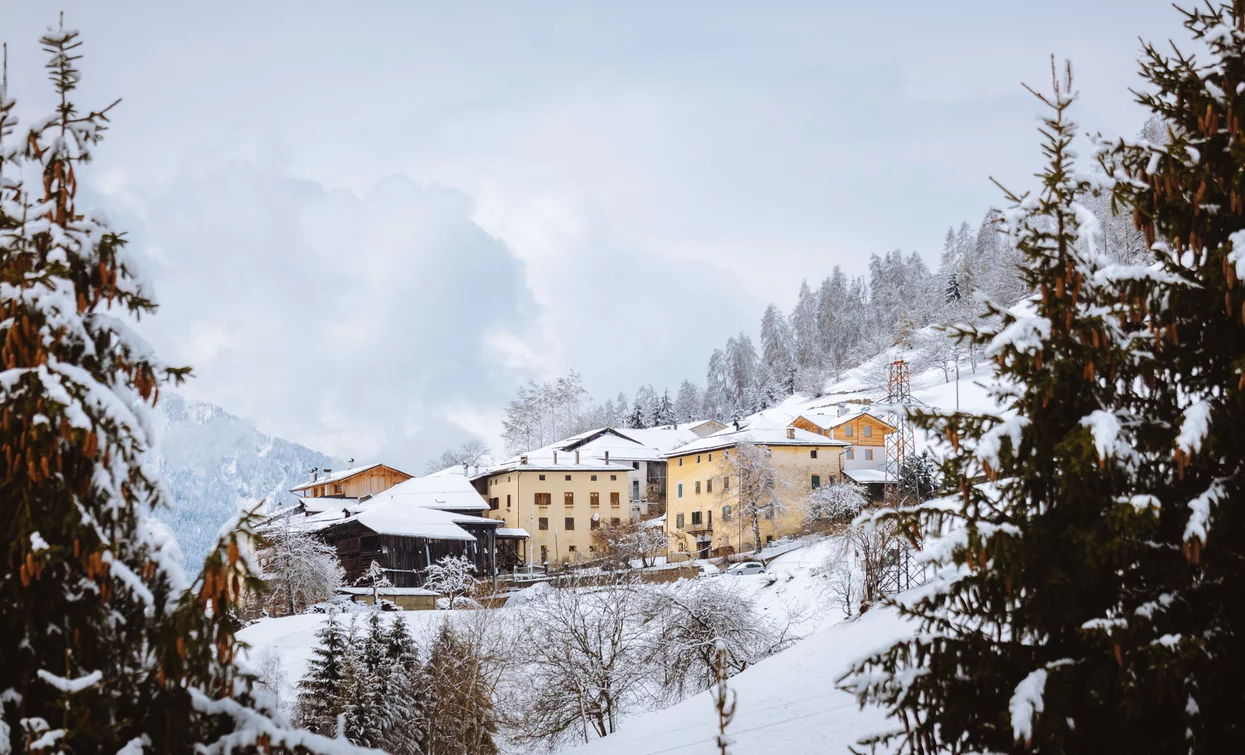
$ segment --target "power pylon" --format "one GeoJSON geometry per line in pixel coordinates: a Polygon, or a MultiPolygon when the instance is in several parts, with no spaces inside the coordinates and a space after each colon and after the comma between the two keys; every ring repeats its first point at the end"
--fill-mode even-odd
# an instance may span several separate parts
{"type": "Polygon", "coordinates": [[[889,506],[896,507],[918,502],[917,482],[914,475],[904,473],[916,455],[915,432],[908,415],[909,409],[913,404],[910,382],[910,367],[903,359],[891,363],[889,368],[887,401],[888,407],[888,422],[896,430],[886,435],[886,499],[889,506]]]}

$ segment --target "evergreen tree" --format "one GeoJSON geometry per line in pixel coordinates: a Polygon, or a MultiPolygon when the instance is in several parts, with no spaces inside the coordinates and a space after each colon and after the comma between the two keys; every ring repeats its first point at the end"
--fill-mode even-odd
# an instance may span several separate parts
{"type": "Polygon", "coordinates": [[[338,716],[345,711],[346,703],[345,697],[347,676],[345,665],[352,647],[347,633],[343,631],[335,613],[330,613],[316,633],[317,644],[308,663],[306,674],[298,683],[298,697],[295,718],[299,726],[325,736],[336,736],[338,716]]]}
{"type": "Polygon", "coordinates": [[[1030,315],[991,311],[1003,324],[962,331],[966,339],[987,346],[1002,378],[994,395],[1010,416],[922,414],[916,420],[948,443],[947,479],[958,482],[961,500],[954,511],[941,504],[883,515],[901,521],[905,532],[949,533],[928,544],[925,552],[939,557],[939,577],[916,601],[898,608],[920,627],[914,636],[860,662],[844,682],[863,699],[883,704],[902,727],[879,736],[906,752],[996,752],[1077,753],[1156,751],[1183,737],[1186,698],[1152,693],[1160,679],[1137,659],[1161,651],[1156,636],[1105,636],[1103,629],[1132,618],[1148,601],[1160,599],[1141,565],[1153,556],[1154,515],[1148,498],[1131,496],[1132,473],[1136,471],[1135,434],[1143,419],[1127,409],[1139,346],[1117,319],[1119,300],[1104,282],[1099,229],[1083,203],[1090,185],[1075,175],[1069,146],[1076,128],[1066,113],[1072,102],[1070,69],[1064,82],[1056,79],[1053,96],[1041,97],[1050,110],[1041,127],[1048,164],[1037,196],[1007,194],[1013,206],[1001,216],[1024,256],[1025,283],[1041,294],[1030,315]],[[979,488],[968,482],[982,474],[993,483],[979,488]],[[959,523],[944,530],[948,516],[959,523]]]}
{"type": "Polygon", "coordinates": [[[818,321],[818,303],[806,280],[801,282],[797,303],[791,317],[791,327],[793,336],[796,367],[797,371],[819,371],[823,368],[820,344],[820,331],[818,321]]]}
{"type": "Polygon", "coordinates": [[[706,419],[731,419],[732,412],[730,392],[728,384],[729,377],[725,356],[720,349],[715,349],[710,358],[706,378],[706,388],[704,396],[704,415],[706,419]]]}
{"type": "Polygon", "coordinates": [[[398,685],[397,668],[387,655],[388,638],[381,622],[381,615],[378,607],[369,615],[366,632],[356,653],[348,653],[344,665],[345,689],[345,734],[353,743],[367,747],[380,748],[388,742],[394,719],[399,713],[393,704],[398,685]]]}
{"type": "Polygon", "coordinates": [[[703,411],[703,399],[699,390],[696,385],[685,379],[681,384],[674,403],[674,411],[677,422],[689,422],[698,419],[703,411]]]}
{"type": "Polygon", "coordinates": [[[793,394],[796,370],[794,338],[786,318],[776,306],[772,304],[765,310],[761,325],[762,361],[767,370],[766,392],[773,397],[787,396],[793,394]]]}
{"type": "Polygon", "coordinates": [[[0,590],[0,752],[148,752],[255,751],[258,741],[275,750],[322,750],[332,743],[283,725],[281,717],[251,696],[256,679],[235,666],[238,600],[261,584],[248,570],[247,545],[254,536],[252,516],[241,517],[208,556],[198,579],[187,580],[176,542],[150,512],[169,503],[168,494],[147,454],[156,424],[151,412],[162,384],[181,381],[189,369],[165,367],[124,321],[155,311],[154,295],[127,249],[124,235],[79,208],[76,191],[104,134],[112,106],[82,114],[73,103],[82,41],[62,25],[41,38],[56,99],[55,113],[18,135],[6,79],[0,82],[0,350],[4,378],[0,383],[0,537],[5,551],[0,590]]]}
{"type": "Polygon", "coordinates": [[[406,621],[398,614],[385,638],[385,654],[390,663],[394,665],[396,672],[395,682],[391,689],[392,722],[383,749],[391,755],[422,755],[426,752],[428,701],[430,693],[430,682],[424,665],[420,662],[418,650],[409,633],[406,621]]]}
{"type": "Polygon", "coordinates": [[[1165,54],[1146,44],[1140,73],[1147,84],[1137,100],[1153,114],[1146,139],[1105,142],[1100,162],[1116,182],[1113,193],[1121,210],[1130,212],[1154,257],[1139,254],[1139,266],[1120,269],[1117,297],[1127,306],[1123,316],[1139,329],[1150,348],[1141,370],[1145,390],[1137,392],[1133,408],[1150,419],[1136,441],[1146,463],[1139,464],[1137,491],[1156,503],[1157,531],[1148,535],[1152,547],[1142,570],[1158,587],[1160,598],[1133,611],[1102,631],[1102,642],[1123,646],[1123,664],[1149,681],[1148,698],[1165,700],[1178,711],[1137,710],[1149,751],[1224,752],[1239,749],[1245,729],[1239,714],[1245,695],[1239,682],[1245,675],[1245,457],[1240,448],[1240,422],[1245,419],[1245,275],[1245,139],[1240,115],[1245,109],[1245,2],[1237,0],[1182,12],[1186,29],[1208,53],[1204,61],[1180,52],[1165,54]]]}
{"type": "Polygon", "coordinates": [[[651,426],[658,427],[670,426],[676,423],[674,407],[669,396],[668,390],[664,390],[662,395],[655,403],[653,416],[651,418],[651,426]]]}

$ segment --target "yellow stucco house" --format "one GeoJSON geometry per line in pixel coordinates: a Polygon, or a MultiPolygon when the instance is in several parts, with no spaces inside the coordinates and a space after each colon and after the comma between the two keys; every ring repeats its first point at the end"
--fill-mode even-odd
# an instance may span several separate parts
{"type": "Polygon", "coordinates": [[[473,478],[472,482],[489,504],[488,517],[503,520],[507,529],[524,530],[530,535],[522,559],[532,565],[568,563],[595,557],[594,531],[605,524],[626,521],[629,517],[629,494],[628,473],[633,471],[632,465],[612,462],[606,450],[601,457],[554,449],[542,449],[515,457],[473,478]]]}
{"type": "Polygon", "coordinates": [[[754,544],[752,521],[739,516],[738,479],[730,460],[731,451],[740,443],[751,443],[767,451],[780,480],[778,495],[785,503],[785,511],[759,520],[762,543],[799,532],[802,526],[804,501],[813,489],[843,479],[843,455],[850,443],[793,426],[729,428],[667,453],[668,494],[665,527],[670,543],[669,559],[675,561],[753,550],[754,544]]]}

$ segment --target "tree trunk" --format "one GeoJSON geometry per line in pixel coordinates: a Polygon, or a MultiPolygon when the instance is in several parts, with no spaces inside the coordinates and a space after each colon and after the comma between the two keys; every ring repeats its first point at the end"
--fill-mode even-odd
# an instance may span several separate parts
{"type": "Polygon", "coordinates": [[[760,517],[759,513],[753,513],[753,530],[755,545],[755,552],[759,554],[762,550],[760,530],[759,521],[760,521],[760,517]]]}

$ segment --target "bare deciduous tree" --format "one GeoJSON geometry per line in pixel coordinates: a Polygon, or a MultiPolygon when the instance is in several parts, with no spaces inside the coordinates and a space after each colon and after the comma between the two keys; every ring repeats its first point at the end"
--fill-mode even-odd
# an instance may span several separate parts
{"type": "Polygon", "coordinates": [[[258,553],[263,572],[261,576],[271,589],[267,605],[270,609],[280,607],[293,615],[310,605],[329,599],[343,583],[344,571],[337,558],[336,550],[310,534],[296,529],[288,517],[262,533],[266,545],[258,553]]]}
{"type": "Polygon", "coordinates": [[[824,522],[838,524],[851,522],[860,512],[868,502],[864,488],[851,482],[843,481],[825,485],[813,490],[806,499],[805,516],[806,523],[824,522]]]}
{"type": "Polygon", "coordinates": [[[750,524],[754,539],[755,552],[760,552],[762,548],[760,525],[761,518],[773,519],[785,510],[786,504],[779,493],[789,485],[780,477],[773,465],[769,448],[742,441],[722,455],[721,467],[727,475],[735,480],[734,495],[738,500],[737,510],[741,531],[745,524],[750,524]]]}
{"type": "Polygon", "coordinates": [[[639,560],[643,568],[651,565],[656,556],[664,552],[668,544],[667,536],[662,528],[653,526],[648,522],[639,522],[628,521],[617,524],[608,524],[593,532],[593,539],[598,551],[606,559],[614,562],[623,567],[629,567],[632,561],[639,560]]]}
{"type": "Polygon", "coordinates": [[[528,661],[524,669],[525,683],[518,692],[516,728],[521,732],[515,739],[524,746],[539,745],[550,747],[575,739],[586,741],[614,733],[622,714],[650,695],[652,630],[642,619],[648,600],[633,582],[623,581],[603,587],[572,586],[546,590],[526,604],[523,614],[524,654],[528,661]]]}
{"type": "Polygon", "coordinates": [[[427,568],[425,584],[426,588],[446,596],[448,600],[447,607],[453,608],[457,597],[470,593],[477,583],[474,576],[475,564],[464,555],[452,555],[443,557],[427,568]]]}

